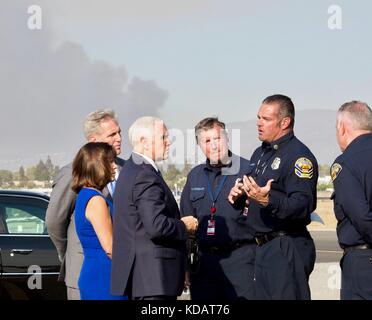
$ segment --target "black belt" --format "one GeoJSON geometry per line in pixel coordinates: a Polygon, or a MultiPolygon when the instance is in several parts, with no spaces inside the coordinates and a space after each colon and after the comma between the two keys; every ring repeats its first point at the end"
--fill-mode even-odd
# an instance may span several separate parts
{"type": "Polygon", "coordinates": [[[289,232],[281,231],[275,231],[271,232],[255,237],[255,240],[258,246],[261,246],[272,240],[277,237],[287,235],[288,233],[289,232]]]}
{"type": "Polygon", "coordinates": [[[345,254],[351,251],[356,250],[361,250],[372,249],[372,246],[368,244],[362,244],[360,245],[351,246],[345,247],[343,248],[344,252],[344,254],[345,254]]]}
{"type": "Polygon", "coordinates": [[[278,237],[287,235],[294,236],[304,236],[308,234],[308,231],[306,230],[302,230],[300,231],[274,231],[260,235],[255,237],[255,240],[258,246],[261,246],[274,239],[278,237]]]}
{"type": "Polygon", "coordinates": [[[230,245],[212,246],[199,245],[199,249],[201,252],[215,254],[226,254],[231,252],[243,246],[251,244],[256,244],[255,240],[253,239],[251,240],[240,240],[235,242],[230,245]]]}

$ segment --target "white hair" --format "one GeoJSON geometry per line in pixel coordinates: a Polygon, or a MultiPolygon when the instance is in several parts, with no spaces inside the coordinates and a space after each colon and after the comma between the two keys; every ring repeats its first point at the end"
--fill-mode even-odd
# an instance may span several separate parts
{"type": "Polygon", "coordinates": [[[164,123],[160,118],[149,116],[143,116],[145,117],[141,117],[134,121],[134,122],[130,127],[128,131],[129,140],[132,146],[134,147],[140,142],[141,138],[151,138],[155,133],[157,123],[158,124],[163,125],[164,123]]]}
{"type": "Polygon", "coordinates": [[[342,121],[344,122],[348,122],[352,129],[357,130],[363,130],[372,131],[372,112],[370,108],[366,103],[359,101],[352,101],[343,104],[338,111],[337,120],[338,122],[342,121]]]}
{"type": "Polygon", "coordinates": [[[110,109],[102,109],[89,113],[84,122],[84,133],[87,140],[89,140],[92,135],[99,134],[101,129],[100,125],[104,122],[109,120],[113,120],[116,122],[118,122],[116,115],[114,111],[110,109]]]}

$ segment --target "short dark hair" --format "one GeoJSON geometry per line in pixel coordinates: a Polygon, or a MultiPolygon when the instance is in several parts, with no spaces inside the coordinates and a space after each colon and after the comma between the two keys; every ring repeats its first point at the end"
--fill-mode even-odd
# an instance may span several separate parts
{"type": "Polygon", "coordinates": [[[115,161],[116,153],[113,147],[106,143],[102,142],[89,142],[80,149],[74,159],[72,167],[72,183],[71,187],[74,192],[78,193],[82,187],[90,187],[102,190],[112,179],[112,162],[115,161]]]}
{"type": "Polygon", "coordinates": [[[275,103],[279,105],[279,114],[282,118],[287,117],[289,117],[291,121],[290,126],[293,130],[295,119],[295,110],[294,105],[291,99],[287,96],[281,94],[277,94],[266,97],[262,102],[262,104],[273,104],[275,103]]]}
{"type": "Polygon", "coordinates": [[[195,127],[195,136],[197,143],[198,141],[198,136],[201,130],[208,130],[213,128],[216,125],[223,129],[225,132],[225,123],[219,121],[218,117],[207,117],[198,122],[198,123],[195,127]]]}

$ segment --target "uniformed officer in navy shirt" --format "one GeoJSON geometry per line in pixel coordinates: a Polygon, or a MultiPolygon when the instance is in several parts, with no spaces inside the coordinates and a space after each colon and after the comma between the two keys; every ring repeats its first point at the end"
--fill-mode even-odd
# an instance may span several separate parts
{"type": "Polygon", "coordinates": [[[229,195],[229,199],[234,205],[241,194],[248,198],[249,204],[248,221],[253,230],[258,246],[256,250],[255,273],[256,295],[257,299],[310,299],[309,276],[313,269],[316,255],[314,243],[306,227],[311,222],[311,213],[316,207],[316,188],[318,176],[318,167],[316,159],[309,149],[295,137],[293,130],[295,113],[294,106],[290,98],[280,94],[270,96],[264,99],[258,113],[257,125],[259,138],[263,144],[252,154],[251,163],[255,165],[253,172],[246,174],[242,183],[237,183],[229,195]]]}
{"type": "Polygon", "coordinates": [[[256,244],[248,225],[243,199],[234,207],[228,201],[228,196],[237,179],[251,170],[249,161],[234,154],[229,151],[227,134],[225,130],[225,124],[216,118],[207,118],[200,121],[195,128],[197,143],[207,158],[206,163],[199,165],[192,169],[187,178],[187,182],[182,192],[180,207],[182,216],[194,215],[198,219],[199,225],[196,238],[199,251],[198,257],[199,263],[191,269],[189,275],[191,300],[223,300],[254,299],[254,259],[256,244]]]}
{"type": "Polygon", "coordinates": [[[334,212],[338,221],[337,228],[337,233],[339,244],[345,251],[340,263],[342,272],[341,295],[341,300],[362,299],[372,300],[372,132],[372,115],[371,110],[367,104],[359,101],[352,101],[342,105],[338,111],[336,128],[338,144],[343,153],[336,159],[331,168],[331,175],[334,186],[334,193],[332,197],[334,201],[334,212]]]}

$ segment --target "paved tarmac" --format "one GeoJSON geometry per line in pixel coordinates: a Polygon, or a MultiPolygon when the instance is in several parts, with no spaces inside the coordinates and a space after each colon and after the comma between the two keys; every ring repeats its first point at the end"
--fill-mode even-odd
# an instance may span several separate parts
{"type": "Polygon", "coordinates": [[[316,263],[335,262],[339,262],[342,256],[342,251],[337,241],[336,231],[310,231],[315,243],[316,249],[317,258],[316,259],[316,263]]]}
{"type": "Polygon", "coordinates": [[[310,286],[313,300],[339,300],[341,283],[341,271],[339,266],[339,262],[342,256],[342,251],[337,242],[337,236],[335,231],[310,231],[311,234],[315,242],[317,258],[316,259],[316,263],[313,271],[310,277],[310,286]]]}
{"type": "Polygon", "coordinates": [[[329,262],[327,263],[316,263],[313,271],[310,277],[310,281],[309,281],[311,292],[312,300],[340,300],[341,276],[341,270],[338,262],[329,262]]]}
{"type": "MultiPolygon", "coordinates": [[[[315,242],[317,257],[315,266],[309,281],[311,290],[312,300],[339,300],[340,295],[341,277],[341,271],[339,267],[339,262],[343,253],[338,245],[336,233],[335,231],[311,231],[311,234],[315,242]]],[[[183,295],[180,299],[188,300],[190,295],[183,295]]]]}

